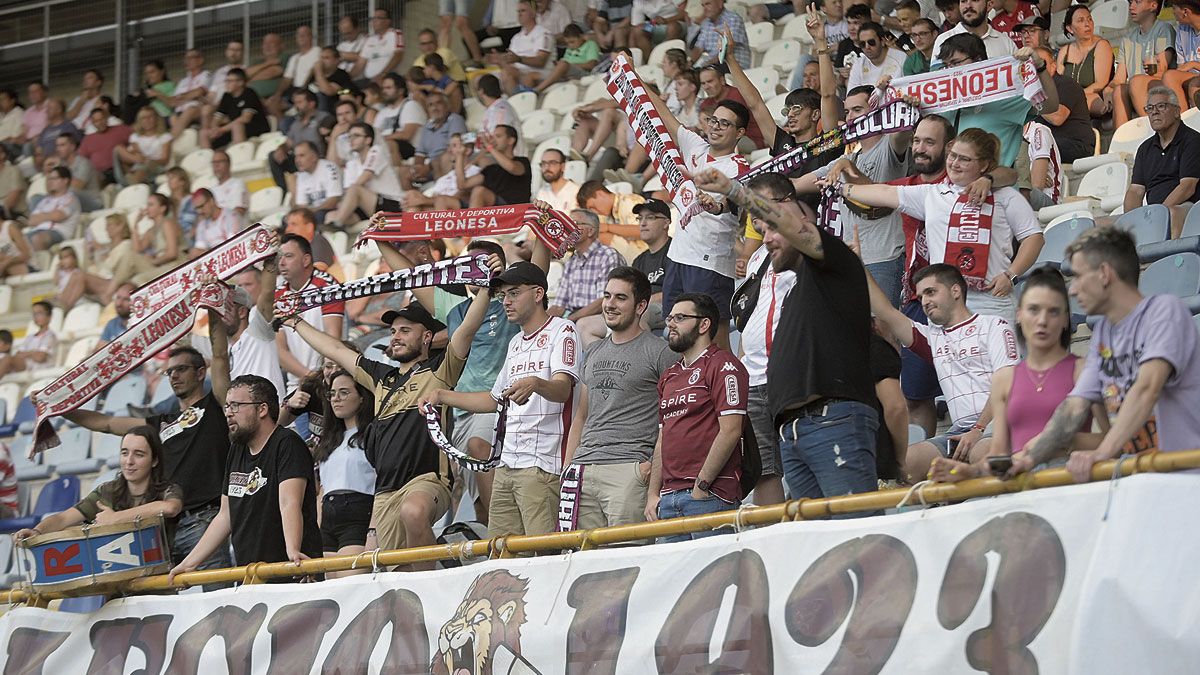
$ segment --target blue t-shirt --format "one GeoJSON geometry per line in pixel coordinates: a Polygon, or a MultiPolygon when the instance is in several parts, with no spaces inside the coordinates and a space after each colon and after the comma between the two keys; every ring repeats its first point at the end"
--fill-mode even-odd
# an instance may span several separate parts
{"type": "MultiPolygon", "coordinates": [[[[971,107],[961,109],[956,122],[958,132],[973,128],[978,128],[996,135],[1001,143],[1000,166],[1013,167],[1021,146],[1025,122],[1035,114],[1028,100],[1019,95],[1011,98],[971,107]]],[[[955,113],[948,113],[951,120],[955,120],[955,113]]]]}
{"type": "MultiPolygon", "coordinates": [[[[467,392],[490,391],[503,367],[510,341],[521,330],[520,325],[508,322],[501,301],[493,299],[489,304],[484,320],[474,337],[466,364],[455,390],[467,392]]],[[[467,299],[452,307],[443,320],[447,327],[447,332],[451,337],[462,323],[472,301],[467,299]]]]}
{"type": "Polygon", "coordinates": [[[105,326],[100,337],[103,342],[111,342],[127,330],[128,326],[126,320],[118,316],[111,319],[105,326]]]}

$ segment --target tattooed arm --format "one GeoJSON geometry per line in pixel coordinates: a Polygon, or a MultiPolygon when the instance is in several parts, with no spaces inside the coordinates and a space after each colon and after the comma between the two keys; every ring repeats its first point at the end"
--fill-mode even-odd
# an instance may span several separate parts
{"type": "Polygon", "coordinates": [[[802,215],[798,208],[793,212],[784,210],[783,205],[760,195],[713,169],[706,169],[693,177],[697,187],[704,190],[726,194],[730,200],[747,210],[755,217],[766,221],[769,227],[776,231],[807,257],[818,260],[824,260],[824,251],[820,235],[815,225],[802,215]]]}
{"type": "Polygon", "coordinates": [[[1068,450],[1076,432],[1082,427],[1090,412],[1091,402],[1083,397],[1068,396],[1057,408],[1044,429],[1030,444],[1026,445],[1024,453],[1014,456],[1013,465],[1010,476],[1030,470],[1034,467],[1055,457],[1065,455],[1068,450]]]}

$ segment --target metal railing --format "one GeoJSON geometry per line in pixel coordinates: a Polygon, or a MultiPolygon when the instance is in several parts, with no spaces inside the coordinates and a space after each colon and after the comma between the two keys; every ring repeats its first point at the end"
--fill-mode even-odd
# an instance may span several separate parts
{"type": "MultiPolygon", "coordinates": [[[[712,514],[586,530],[536,535],[519,535],[441,545],[329,557],[294,563],[257,563],[231,568],[195,571],[177,575],[172,585],[165,574],[128,581],[122,591],[131,594],[170,590],[215,583],[262,583],[271,579],[362,569],[374,569],[417,563],[488,558],[509,558],[522,553],[552,553],[568,550],[587,551],[601,546],[641,542],[658,537],[729,528],[739,531],[744,528],[815,519],[912,505],[952,503],[969,499],[1075,484],[1070,474],[1064,468],[1051,468],[1005,480],[992,477],[967,480],[956,484],[925,483],[912,490],[898,489],[829,498],[793,500],[771,506],[746,506],[739,509],[712,514]]],[[[1097,463],[1092,470],[1091,481],[1103,481],[1139,473],[1167,472],[1200,468],[1200,450],[1163,453],[1157,452],[1097,463]]],[[[90,594],[84,589],[68,592],[37,593],[29,590],[12,589],[0,592],[0,602],[45,607],[50,600],[90,594]]]]}

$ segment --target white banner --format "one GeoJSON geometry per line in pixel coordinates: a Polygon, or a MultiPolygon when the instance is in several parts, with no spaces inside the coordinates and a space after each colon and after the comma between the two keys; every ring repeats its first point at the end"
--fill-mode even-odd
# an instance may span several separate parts
{"type": "Polygon", "coordinates": [[[497,560],[443,572],[370,575],[312,585],[257,586],[177,597],[143,597],[113,601],[91,616],[22,608],[0,617],[5,672],[84,673],[431,673],[447,675],[601,673],[1043,673],[1084,675],[1195,672],[1200,660],[1200,596],[1191,573],[1200,555],[1193,519],[1200,507],[1197,475],[1138,475],[1118,482],[1034,491],[960,505],[868,519],[784,524],[692,543],[598,551],[520,560],[497,560]]]}

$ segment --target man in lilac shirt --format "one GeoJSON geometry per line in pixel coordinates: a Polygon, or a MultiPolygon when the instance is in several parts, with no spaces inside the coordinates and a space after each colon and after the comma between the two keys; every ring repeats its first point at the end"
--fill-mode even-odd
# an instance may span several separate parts
{"type": "Polygon", "coordinates": [[[1143,296],[1138,289],[1139,262],[1134,241],[1130,233],[1113,227],[1099,227],[1084,233],[1066,249],[1073,276],[1070,291],[1088,314],[1102,315],[1093,332],[1085,365],[1072,393],[1059,405],[1043,432],[1026,446],[1026,452],[1013,458],[1013,472],[1025,471],[1069,450],[1075,433],[1083,428],[1093,402],[1104,403],[1111,426],[1096,449],[1070,451],[1067,467],[1077,482],[1089,481],[1094,463],[1145,450],[1176,451],[1200,447],[1200,354],[1198,332],[1189,310],[1180,298],[1170,295],[1143,296]]]}

